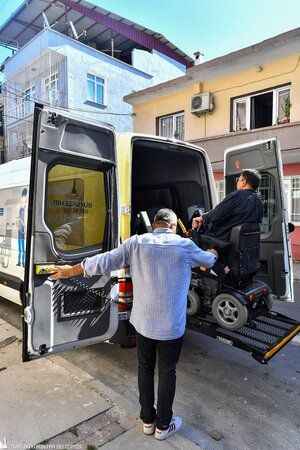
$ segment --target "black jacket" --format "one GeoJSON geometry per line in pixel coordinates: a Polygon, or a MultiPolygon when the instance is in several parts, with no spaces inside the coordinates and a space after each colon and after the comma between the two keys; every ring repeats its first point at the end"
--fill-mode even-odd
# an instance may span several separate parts
{"type": "Polygon", "coordinates": [[[223,240],[229,240],[231,229],[235,226],[240,225],[243,223],[253,223],[260,224],[263,216],[263,205],[257,193],[253,190],[237,190],[224,197],[226,198],[213,209],[207,213],[203,214],[204,222],[202,229],[202,233],[216,237],[223,240]]]}

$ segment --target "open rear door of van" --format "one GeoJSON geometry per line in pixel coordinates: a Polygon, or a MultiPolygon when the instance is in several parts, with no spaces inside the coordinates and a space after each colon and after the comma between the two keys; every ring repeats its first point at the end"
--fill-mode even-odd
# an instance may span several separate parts
{"type": "Polygon", "coordinates": [[[288,217],[286,200],[284,192],[282,162],[279,144],[276,137],[268,140],[256,141],[246,144],[228,149],[225,153],[225,189],[227,194],[236,189],[236,177],[240,174],[243,169],[256,169],[262,174],[262,181],[259,189],[264,208],[263,219],[261,227],[261,246],[260,269],[257,277],[269,285],[275,298],[279,300],[290,301],[294,301],[293,296],[293,278],[291,249],[288,234],[289,230],[288,225],[288,217]]]}
{"type": "Polygon", "coordinates": [[[112,298],[117,295],[109,274],[88,278],[79,277],[52,282],[49,278],[54,265],[68,264],[72,265],[80,262],[85,258],[116,247],[118,242],[118,213],[116,179],[115,135],[113,129],[106,125],[86,122],[67,113],[36,104],[34,114],[33,137],[26,248],[25,280],[21,295],[24,308],[23,333],[23,361],[30,360],[46,355],[107,340],[115,334],[118,326],[118,318],[117,307],[112,298]]]}

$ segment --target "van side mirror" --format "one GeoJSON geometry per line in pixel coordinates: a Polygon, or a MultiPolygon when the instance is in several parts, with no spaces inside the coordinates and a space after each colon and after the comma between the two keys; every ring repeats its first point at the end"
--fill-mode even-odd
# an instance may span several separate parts
{"type": "Polygon", "coordinates": [[[295,225],[293,223],[289,222],[288,225],[288,232],[290,233],[294,232],[295,228],[295,225]]]}

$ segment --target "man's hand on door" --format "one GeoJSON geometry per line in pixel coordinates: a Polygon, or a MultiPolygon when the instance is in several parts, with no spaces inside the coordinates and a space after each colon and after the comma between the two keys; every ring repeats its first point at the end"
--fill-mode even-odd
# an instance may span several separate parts
{"type": "Polygon", "coordinates": [[[82,264],[77,264],[73,266],[69,265],[57,266],[52,267],[55,271],[55,273],[50,276],[49,279],[52,280],[65,279],[77,276],[83,275],[83,269],[81,265],[82,264]]]}

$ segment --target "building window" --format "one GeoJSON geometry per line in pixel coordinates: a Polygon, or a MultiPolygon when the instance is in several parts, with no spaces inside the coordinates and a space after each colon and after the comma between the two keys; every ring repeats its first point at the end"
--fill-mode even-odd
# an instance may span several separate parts
{"type": "Polygon", "coordinates": [[[247,122],[248,120],[247,115],[248,109],[250,113],[250,111],[248,107],[247,108],[248,99],[243,99],[239,100],[236,100],[234,105],[235,109],[235,126],[234,124],[235,131],[238,131],[247,130],[247,122]]]}
{"type": "Polygon", "coordinates": [[[7,138],[8,136],[8,147],[10,151],[10,152],[16,149],[17,144],[18,140],[18,135],[16,131],[8,131],[7,138]]]}
{"type": "Polygon", "coordinates": [[[48,173],[47,184],[47,192],[45,216],[45,220],[47,225],[53,234],[54,243],[60,251],[67,252],[94,246],[101,246],[105,238],[107,211],[105,176],[103,172],[79,167],[57,164],[50,169],[48,173]]]}
{"type": "Polygon", "coordinates": [[[292,177],[291,196],[291,221],[294,222],[300,223],[300,177],[292,177]]]}
{"type": "Polygon", "coordinates": [[[178,113],[174,114],[162,117],[159,118],[159,135],[164,137],[173,138],[181,140],[184,140],[184,113],[178,113]]]}
{"type": "Polygon", "coordinates": [[[261,233],[267,233],[271,230],[273,221],[276,213],[275,192],[275,185],[273,176],[267,173],[263,173],[261,178],[261,182],[259,187],[259,191],[261,199],[263,206],[263,214],[261,226],[261,233]]]}
{"type": "Polygon", "coordinates": [[[56,72],[45,79],[45,88],[46,98],[50,105],[56,105],[58,100],[58,73],[56,72]]]}
{"type": "Polygon", "coordinates": [[[241,131],[266,127],[278,124],[286,123],[290,121],[290,87],[286,86],[268,90],[267,91],[238,98],[233,100],[233,118],[232,116],[233,131],[241,131]]]}
{"type": "MultiPolygon", "coordinates": [[[[263,217],[262,221],[261,228],[262,233],[268,233],[271,229],[272,225],[275,215],[276,211],[275,196],[275,186],[273,177],[267,173],[263,173],[259,190],[260,195],[263,205],[263,217]]],[[[216,181],[217,201],[219,203],[224,199],[225,195],[225,184],[224,180],[216,181]]]]}
{"type": "Polygon", "coordinates": [[[289,218],[291,222],[297,225],[300,225],[300,175],[297,176],[285,177],[284,181],[285,189],[285,194],[287,199],[287,203],[289,218]]]}
{"type": "Polygon", "coordinates": [[[3,136],[3,132],[4,122],[4,112],[2,108],[0,108],[0,136],[4,137],[3,136]]]}
{"type": "Polygon", "coordinates": [[[33,113],[34,106],[35,90],[35,86],[32,86],[32,87],[28,89],[23,92],[22,101],[21,113],[22,117],[26,116],[32,113],[33,113]]]}
{"type": "Polygon", "coordinates": [[[104,89],[105,81],[104,79],[91,74],[87,74],[87,100],[90,102],[95,103],[100,105],[104,105],[104,89]]]}
{"type": "Polygon", "coordinates": [[[289,88],[287,89],[283,89],[279,91],[278,90],[277,101],[277,123],[285,123],[290,121],[290,106],[291,108],[290,99],[290,90],[289,88]]]}
{"type": "Polygon", "coordinates": [[[34,106],[35,92],[35,86],[31,86],[33,87],[27,89],[20,95],[15,98],[15,105],[14,110],[12,115],[13,115],[17,116],[14,118],[18,119],[22,119],[26,116],[33,113],[34,106]]]}
{"type": "Polygon", "coordinates": [[[225,195],[225,185],[224,180],[218,180],[220,181],[216,181],[217,200],[218,204],[219,203],[224,199],[225,195]]]}

